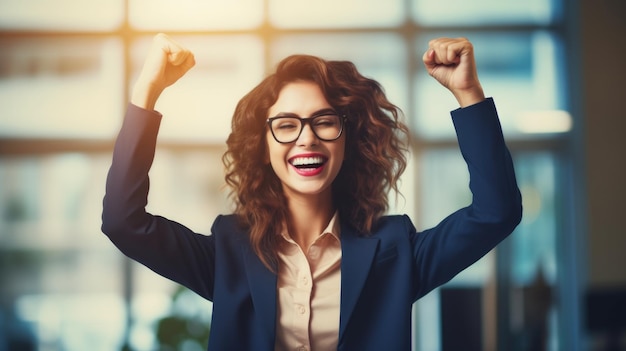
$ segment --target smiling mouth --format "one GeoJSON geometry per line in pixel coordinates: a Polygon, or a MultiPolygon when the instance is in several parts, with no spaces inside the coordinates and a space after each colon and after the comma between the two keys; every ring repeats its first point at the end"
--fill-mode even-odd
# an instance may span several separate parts
{"type": "Polygon", "coordinates": [[[314,156],[312,157],[298,157],[294,158],[289,161],[291,165],[298,169],[302,170],[311,169],[316,169],[321,167],[327,162],[326,158],[319,156],[314,156]]]}

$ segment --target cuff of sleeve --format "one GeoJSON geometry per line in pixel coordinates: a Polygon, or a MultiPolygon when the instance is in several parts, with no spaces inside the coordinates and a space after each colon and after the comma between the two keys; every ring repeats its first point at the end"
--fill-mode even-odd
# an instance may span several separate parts
{"type": "Polygon", "coordinates": [[[451,111],[451,115],[453,123],[458,135],[459,129],[468,130],[474,130],[477,128],[486,128],[486,126],[500,130],[501,128],[497,111],[494,100],[491,98],[487,98],[481,102],[462,108],[451,111]]]}
{"type": "Polygon", "coordinates": [[[489,97],[484,100],[475,104],[461,108],[458,108],[452,111],[451,113],[454,117],[459,114],[470,114],[481,113],[485,111],[490,111],[495,110],[495,103],[492,97],[489,97]]]}
{"type": "Polygon", "coordinates": [[[126,115],[135,117],[136,116],[148,118],[149,117],[161,119],[163,115],[159,112],[155,110],[148,110],[137,106],[131,103],[128,103],[126,115]]]}
{"type": "MultiPolygon", "coordinates": [[[[127,110],[117,139],[123,139],[129,135],[141,135],[143,139],[148,135],[157,135],[161,124],[162,116],[159,112],[144,109],[130,103],[127,106],[127,110]]],[[[129,139],[133,139],[135,137],[129,137],[129,139]]]]}

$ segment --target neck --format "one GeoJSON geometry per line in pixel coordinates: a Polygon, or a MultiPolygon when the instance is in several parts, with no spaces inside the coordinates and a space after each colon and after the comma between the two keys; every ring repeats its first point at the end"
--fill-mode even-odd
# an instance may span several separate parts
{"type": "Polygon", "coordinates": [[[330,192],[325,192],[328,194],[311,196],[303,196],[289,199],[289,233],[292,238],[305,252],[326,227],[334,214],[335,210],[332,204],[332,197],[330,192]]]}

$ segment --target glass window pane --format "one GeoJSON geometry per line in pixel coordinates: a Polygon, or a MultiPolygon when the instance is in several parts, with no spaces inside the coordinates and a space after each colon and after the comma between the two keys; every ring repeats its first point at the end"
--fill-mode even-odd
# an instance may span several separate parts
{"type": "Polygon", "coordinates": [[[122,296],[122,256],[100,231],[104,179],[110,162],[110,154],[90,155],[70,153],[20,158],[0,158],[0,284],[0,297],[5,303],[14,306],[15,317],[31,333],[37,349],[46,349],[54,345],[61,345],[68,350],[105,350],[118,349],[123,333],[125,314],[122,296]]]}
{"type": "Polygon", "coordinates": [[[41,216],[41,207],[39,203],[40,184],[39,175],[41,166],[35,158],[27,158],[14,160],[4,159],[0,159],[0,211],[1,215],[0,220],[0,240],[5,244],[8,242],[10,229],[12,226],[35,221],[41,216]]]}
{"type": "Polygon", "coordinates": [[[555,179],[556,179],[555,161],[554,156],[548,153],[534,153],[530,154],[521,154],[516,157],[516,172],[520,189],[522,193],[524,213],[523,219],[512,238],[512,281],[518,285],[527,285],[532,283],[539,271],[543,274],[545,279],[551,283],[555,282],[557,272],[556,253],[555,242],[556,244],[557,216],[556,203],[557,199],[555,179]]]}
{"type": "Polygon", "coordinates": [[[120,89],[123,83],[123,59],[120,42],[115,39],[100,39],[81,37],[53,38],[0,39],[0,84],[0,137],[85,138],[110,138],[118,127],[123,94],[120,89]]]}
{"type": "Polygon", "coordinates": [[[475,1],[455,0],[432,1],[428,0],[412,0],[412,14],[415,20],[422,25],[434,26],[441,25],[452,25],[456,26],[467,25],[498,24],[549,24],[555,16],[555,4],[553,0],[528,0],[524,1],[510,0],[481,0],[475,1]]]}
{"type": "Polygon", "coordinates": [[[406,71],[406,48],[400,37],[393,34],[373,33],[371,34],[326,34],[292,35],[280,36],[271,46],[271,62],[273,66],[286,57],[293,54],[310,54],[333,60],[348,60],[354,63],[362,74],[378,81],[385,89],[388,99],[405,111],[408,104],[406,89],[408,83],[406,71]]]}
{"type": "Polygon", "coordinates": [[[404,2],[399,0],[380,1],[376,0],[346,0],[342,1],[324,0],[313,1],[295,0],[269,0],[269,14],[270,22],[280,28],[335,28],[358,27],[379,27],[400,25],[404,20],[404,2]]]}
{"type": "Polygon", "coordinates": [[[110,154],[88,155],[75,153],[36,157],[9,159],[0,159],[0,239],[3,248],[29,249],[49,249],[60,250],[81,247],[92,249],[109,248],[108,242],[100,233],[102,202],[105,179],[110,162],[110,154]]]}
{"type": "Polygon", "coordinates": [[[72,0],[22,0],[18,1],[8,0],[0,0],[0,28],[9,29],[58,30],[96,30],[101,31],[112,30],[120,26],[123,16],[123,0],[94,0],[90,1],[72,0]]]}
{"type": "Polygon", "coordinates": [[[129,0],[129,21],[132,26],[139,29],[160,30],[212,30],[245,29],[255,28],[261,24],[263,19],[263,0],[231,0],[227,1],[213,0],[198,1],[194,0],[181,0],[177,1],[161,0],[129,0]]]}
{"type": "MultiPolygon", "coordinates": [[[[416,226],[421,230],[435,226],[448,215],[463,207],[468,206],[471,202],[471,193],[468,186],[469,182],[469,174],[459,149],[435,149],[421,153],[418,167],[421,181],[419,187],[420,200],[418,210],[419,215],[416,226]]],[[[492,255],[488,255],[462,272],[449,283],[461,285],[467,284],[481,285],[488,279],[491,273],[492,261],[492,255]]]]}
{"type": "MultiPolygon", "coordinates": [[[[564,103],[560,94],[561,89],[559,77],[562,65],[557,63],[558,41],[550,34],[541,31],[529,33],[440,33],[428,38],[419,38],[417,45],[419,57],[426,48],[429,38],[440,36],[467,36],[474,44],[479,76],[486,95],[494,97],[505,134],[517,137],[531,137],[566,132],[571,129],[572,120],[568,112],[563,110],[564,103]]],[[[416,132],[425,138],[450,138],[454,136],[450,119],[439,111],[443,105],[449,110],[456,109],[458,105],[453,96],[428,75],[421,65],[415,81],[416,98],[415,102],[416,132]]]]}
{"type": "Polygon", "coordinates": [[[420,189],[420,199],[419,203],[424,205],[419,207],[419,229],[423,230],[434,226],[451,213],[471,203],[471,193],[468,187],[469,181],[469,173],[460,151],[448,149],[432,149],[419,154],[420,189]]]}
{"type": "MultiPolygon", "coordinates": [[[[182,78],[164,92],[157,102],[156,109],[165,115],[160,130],[160,137],[171,140],[212,142],[223,144],[230,132],[230,124],[232,115],[238,100],[260,82],[264,72],[264,60],[262,45],[259,39],[254,36],[238,36],[185,37],[172,38],[191,50],[195,54],[196,65],[182,78]]],[[[130,83],[134,84],[142,66],[152,38],[146,37],[134,44],[132,50],[133,72],[130,83]]]]}
{"type": "Polygon", "coordinates": [[[534,340],[550,346],[550,349],[558,349],[558,336],[560,305],[553,302],[558,300],[557,280],[560,269],[557,265],[557,203],[559,198],[556,174],[557,162],[554,154],[547,152],[519,153],[515,158],[516,172],[523,201],[524,215],[521,223],[509,239],[510,251],[510,266],[506,271],[510,280],[510,286],[508,306],[511,322],[500,324],[509,327],[510,347],[534,340]],[[539,329],[545,334],[540,339],[536,333],[539,329]]]}
{"type": "Polygon", "coordinates": [[[225,143],[215,147],[209,147],[205,150],[187,150],[175,151],[159,148],[151,170],[150,185],[150,201],[148,208],[149,213],[159,214],[180,222],[191,228],[197,233],[209,234],[213,220],[218,214],[230,212],[230,202],[227,197],[229,189],[225,188],[224,174],[221,164],[221,157],[225,149],[225,143]]]}

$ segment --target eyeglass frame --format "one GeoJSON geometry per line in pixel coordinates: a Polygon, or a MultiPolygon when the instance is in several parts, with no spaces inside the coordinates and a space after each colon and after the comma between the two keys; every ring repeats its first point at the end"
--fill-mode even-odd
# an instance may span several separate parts
{"type": "Polygon", "coordinates": [[[287,144],[295,142],[301,135],[304,128],[305,124],[309,124],[311,130],[318,140],[329,142],[334,141],[338,139],[342,136],[344,128],[345,123],[347,120],[347,116],[343,115],[339,115],[338,113],[329,111],[324,111],[324,112],[317,114],[304,118],[294,115],[281,115],[270,117],[266,120],[266,122],[275,141],[281,144],[287,144]],[[279,141],[274,132],[272,126],[272,122],[279,119],[283,119],[288,118],[299,120],[300,124],[300,129],[297,135],[293,140],[289,141],[279,141]],[[330,139],[322,138],[318,135],[315,129],[311,123],[316,119],[321,117],[333,115],[339,117],[340,129],[338,135],[334,138],[330,139]]]}

